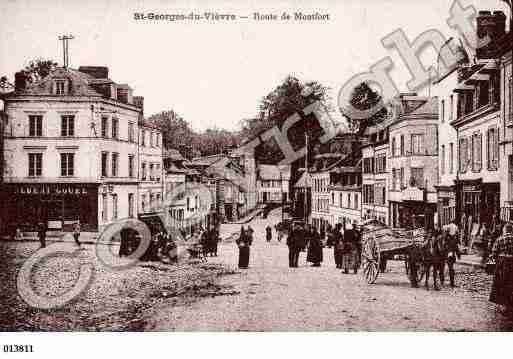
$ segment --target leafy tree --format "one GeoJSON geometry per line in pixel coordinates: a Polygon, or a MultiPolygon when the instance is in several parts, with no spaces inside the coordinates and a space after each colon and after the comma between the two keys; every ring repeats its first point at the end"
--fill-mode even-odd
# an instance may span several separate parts
{"type": "Polygon", "coordinates": [[[351,94],[350,101],[350,105],[356,109],[356,110],[363,111],[373,110],[370,117],[362,119],[355,116],[351,116],[351,111],[341,109],[342,114],[347,120],[348,126],[350,131],[361,135],[367,127],[377,124],[384,120],[387,116],[388,112],[386,108],[382,103],[382,98],[380,94],[374,90],[366,83],[364,82],[354,88],[351,94]]]}
{"type": "MultiPolygon", "coordinates": [[[[315,81],[303,83],[295,77],[288,75],[282,83],[262,99],[258,109],[258,113],[255,118],[247,119],[241,121],[241,137],[248,140],[253,139],[265,130],[272,128],[274,126],[281,127],[288,117],[296,113],[301,114],[303,109],[313,102],[319,101],[325,105],[328,110],[331,110],[330,99],[328,92],[329,88],[315,81]]],[[[305,145],[304,135],[307,130],[312,140],[320,136],[321,131],[318,123],[308,122],[308,124],[303,123],[299,123],[292,127],[289,133],[289,140],[294,148],[299,148],[305,145]]],[[[283,158],[278,145],[274,139],[271,139],[257,149],[257,160],[263,163],[276,163],[283,158]]]]}
{"type": "Polygon", "coordinates": [[[194,133],[189,123],[172,110],[160,112],[149,117],[148,120],[157,124],[162,131],[163,135],[163,144],[165,148],[171,148],[178,149],[184,146],[190,146],[194,137],[194,133]]]}
{"type": "Polygon", "coordinates": [[[42,79],[52,72],[56,68],[58,64],[54,61],[49,59],[38,58],[31,61],[25,67],[22,71],[25,75],[28,82],[33,83],[38,81],[42,79]]]}

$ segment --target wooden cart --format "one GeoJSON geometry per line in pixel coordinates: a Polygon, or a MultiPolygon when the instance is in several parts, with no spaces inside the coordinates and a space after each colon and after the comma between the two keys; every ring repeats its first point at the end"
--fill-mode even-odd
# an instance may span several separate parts
{"type": "Polygon", "coordinates": [[[390,228],[378,221],[373,220],[364,223],[362,226],[362,247],[361,262],[363,279],[369,284],[373,284],[379,275],[380,269],[384,267],[386,260],[394,258],[394,256],[399,255],[403,256],[405,260],[406,275],[409,275],[408,260],[408,252],[411,247],[416,244],[422,244],[425,239],[425,233],[424,228],[420,228],[412,230],[390,228]]]}

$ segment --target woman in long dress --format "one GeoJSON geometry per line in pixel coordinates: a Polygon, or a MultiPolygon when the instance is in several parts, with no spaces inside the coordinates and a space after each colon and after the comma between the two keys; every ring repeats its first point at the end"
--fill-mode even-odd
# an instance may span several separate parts
{"type": "Polygon", "coordinates": [[[238,264],[239,268],[248,268],[249,263],[250,251],[250,247],[252,243],[252,234],[248,231],[244,230],[244,228],[242,225],[240,235],[236,242],[238,246],[239,250],[239,259],[238,264]]]}
{"type": "Polygon", "coordinates": [[[345,273],[348,274],[350,269],[353,269],[354,273],[357,274],[358,262],[358,254],[357,239],[357,235],[352,226],[353,225],[349,225],[349,228],[345,230],[344,234],[343,243],[342,268],[345,273]]]}
{"type": "Polygon", "coordinates": [[[499,237],[494,245],[491,256],[495,260],[496,268],[490,296],[490,301],[503,306],[508,312],[510,315],[513,309],[513,223],[506,223],[503,228],[503,233],[501,237],[499,237]]]}
{"type": "Polygon", "coordinates": [[[314,228],[310,228],[310,230],[308,234],[309,238],[308,244],[307,261],[313,264],[311,265],[318,268],[323,260],[323,252],[321,238],[320,236],[314,228]]]}

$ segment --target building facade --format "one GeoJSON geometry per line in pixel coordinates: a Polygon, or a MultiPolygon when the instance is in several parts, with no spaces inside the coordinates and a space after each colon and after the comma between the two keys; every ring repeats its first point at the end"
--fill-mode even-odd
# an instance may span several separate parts
{"type": "Polygon", "coordinates": [[[4,186],[8,201],[3,214],[13,226],[33,228],[40,220],[57,229],[66,229],[79,220],[85,230],[95,231],[119,218],[137,216],[138,164],[138,122],[142,115],[142,98],[133,98],[129,86],[116,84],[108,78],[108,69],[104,67],[82,67],[78,70],[66,68],[58,68],[39,83],[28,85],[22,74],[16,74],[16,91],[5,97],[5,107],[8,123],[4,130],[5,151],[4,186]]]}
{"type": "Polygon", "coordinates": [[[291,169],[290,165],[285,166],[271,165],[267,165],[259,164],[257,170],[258,175],[256,183],[258,203],[263,204],[272,203],[277,204],[281,204],[290,200],[289,189],[290,183],[291,169]]]}

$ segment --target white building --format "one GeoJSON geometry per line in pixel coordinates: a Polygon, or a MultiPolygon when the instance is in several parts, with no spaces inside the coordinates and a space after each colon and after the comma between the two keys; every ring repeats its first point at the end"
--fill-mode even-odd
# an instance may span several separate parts
{"type": "Polygon", "coordinates": [[[5,143],[4,191],[8,199],[2,215],[11,226],[32,229],[39,222],[47,222],[52,229],[69,229],[72,223],[79,220],[84,231],[96,231],[119,218],[137,216],[138,208],[139,122],[143,114],[143,97],[132,97],[132,90],[126,85],[119,85],[109,79],[107,67],[82,67],[77,70],[66,68],[58,68],[37,84],[27,84],[21,74],[16,74],[16,91],[4,97],[7,122],[3,132],[5,143]]]}
{"type": "Polygon", "coordinates": [[[257,178],[256,185],[258,196],[258,204],[273,203],[280,204],[289,201],[290,197],[289,192],[291,169],[290,165],[283,166],[273,165],[268,165],[260,164],[257,168],[257,178]]]}

